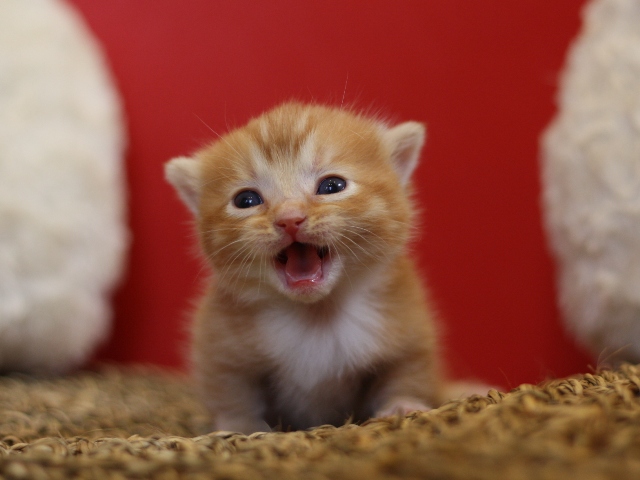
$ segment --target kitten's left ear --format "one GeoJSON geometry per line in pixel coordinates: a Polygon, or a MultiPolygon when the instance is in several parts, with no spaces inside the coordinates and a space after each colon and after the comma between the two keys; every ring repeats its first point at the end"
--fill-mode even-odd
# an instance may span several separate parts
{"type": "Polygon", "coordinates": [[[200,162],[195,159],[187,157],[177,157],[168,162],[165,166],[165,176],[168,182],[173,185],[182,200],[195,216],[198,214],[198,208],[200,193],[200,162]]]}
{"type": "Polygon", "coordinates": [[[425,142],[426,134],[426,130],[423,124],[416,122],[405,122],[390,129],[386,132],[385,137],[391,149],[391,160],[403,186],[407,184],[419,161],[421,150],[425,142]]]}

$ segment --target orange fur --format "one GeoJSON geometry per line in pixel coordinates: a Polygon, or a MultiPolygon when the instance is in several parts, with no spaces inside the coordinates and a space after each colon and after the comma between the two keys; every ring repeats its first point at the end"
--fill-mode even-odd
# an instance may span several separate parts
{"type": "Polygon", "coordinates": [[[215,274],[195,316],[192,341],[192,359],[196,382],[218,429],[253,432],[278,424],[285,428],[305,428],[324,423],[342,424],[350,415],[357,420],[433,406],[441,400],[441,386],[435,327],[415,267],[406,250],[414,218],[407,182],[417,162],[424,139],[424,127],[411,121],[392,128],[379,121],[341,109],[287,102],[231,132],[189,158],[178,158],[167,164],[167,177],[195,214],[203,251],[215,274]],[[345,189],[336,193],[318,194],[319,184],[329,176],[346,181],[345,189]],[[264,203],[245,208],[234,205],[235,196],[244,191],[256,192],[264,203]]]}

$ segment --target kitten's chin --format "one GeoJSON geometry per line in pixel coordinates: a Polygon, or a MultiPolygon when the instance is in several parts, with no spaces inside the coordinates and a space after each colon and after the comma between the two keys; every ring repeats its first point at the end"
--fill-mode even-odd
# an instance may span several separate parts
{"type": "Polygon", "coordinates": [[[336,262],[327,248],[303,243],[295,242],[284,249],[275,257],[273,264],[277,279],[277,287],[284,295],[293,300],[308,303],[316,302],[329,294],[336,281],[336,262]]]}

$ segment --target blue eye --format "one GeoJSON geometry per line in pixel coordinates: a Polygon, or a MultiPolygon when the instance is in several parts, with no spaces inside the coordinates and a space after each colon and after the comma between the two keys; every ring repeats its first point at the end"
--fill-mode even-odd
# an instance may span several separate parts
{"type": "Polygon", "coordinates": [[[319,195],[338,193],[346,188],[346,180],[339,177],[328,177],[321,181],[318,188],[317,193],[319,195]]]}
{"type": "Polygon", "coordinates": [[[248,208],[262,204],[263,204],[263,200],[257,192],[249,190],[245,190],[236,195],[234,201],[234,205],[238,208],[248,208]]]}

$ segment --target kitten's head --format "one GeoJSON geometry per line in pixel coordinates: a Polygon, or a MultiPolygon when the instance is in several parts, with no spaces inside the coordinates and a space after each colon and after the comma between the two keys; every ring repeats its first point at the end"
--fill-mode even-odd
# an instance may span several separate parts
{"type": "Polygon", "coordinates": [[[381,269],[393,262],[405,247],[409,236],[412,212],[408,192],[408,181],[418,161],[425,134],[424,126],[411,121],[391,128],[378,121],[340,109],[288,103],[274,109],[222,137],[190,158],[183,157],[172,160],[166,166],[167,178],[196,217],[203,250],[217,275],[219,288],[234,291],[243,298],[256,298],[274,290],[293,300],[309,303],[317,301],[337,288],[349,288],[368,275],[380,274],[381,269]]]}

